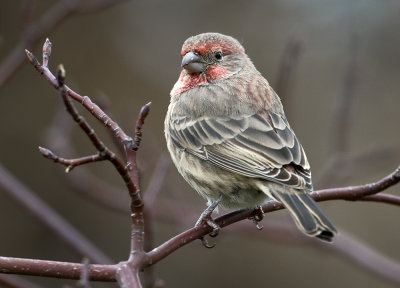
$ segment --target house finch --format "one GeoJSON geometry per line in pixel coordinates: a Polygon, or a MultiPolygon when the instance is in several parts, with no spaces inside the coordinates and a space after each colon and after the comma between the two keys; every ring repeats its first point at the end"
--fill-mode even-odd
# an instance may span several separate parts
{"type": "Polygon", "coordinates": [[[334,226],[308,194],[312,189],[311,173],[309,163],[302,147],[286,119],[280,99],[246,54],[241,44],[235,38],[217,33],[205,33],[186,39],[181,50],[183,69],[171,92],[171,99],[165,121],[165,134],[167,145],[173,161],[181,175],[200,195],[207,199],[210,207],[203,216],[208,217],[217,205],[228,208],[254,208],[272,199],[279,201],[287,208],[298,227],[307,235],[314,236],[329,242],[337,232],[334,226]]]}

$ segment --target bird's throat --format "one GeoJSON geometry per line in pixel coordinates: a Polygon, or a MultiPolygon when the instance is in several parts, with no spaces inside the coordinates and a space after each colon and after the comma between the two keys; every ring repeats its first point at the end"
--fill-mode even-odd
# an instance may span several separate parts
{"type": "Polygon", "coordinates": [[[171,92],[171,96],[176,95],[200,85],[205,85],[214,80],[223,78],[228,76],[228,71],[224,68],[220,66],[214,65],[210,65],[207,70],[203,73],[195,74],[189,74],[183,69],[178,80],[175,84],[171,92]]]}

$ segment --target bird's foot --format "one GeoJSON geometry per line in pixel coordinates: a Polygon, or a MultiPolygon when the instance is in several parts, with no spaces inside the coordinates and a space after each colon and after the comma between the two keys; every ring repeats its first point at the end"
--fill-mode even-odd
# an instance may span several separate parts
{"type": "Polygon", "coordinates": [[[264,216],[264,212],[262,208],[262,206],[257,206],[254,211],[254,216],[253,216],[248,219],[252,220],[258,230],[262,230],[263,228],[263,227],[259,222],[263,220],[264,216]]]}
{"type": "MultiPolygon", "coordinates": [[[[211,234],[210,232],[208,236],[215,237],[219,234],[220,226],[212,219],[211,214],[222,200],[223,199],[223,195],[221,194],[218,198],[217,200],[216,200],[207,207],[200,216],[195,225],[195,227],[201,226],[201,225],[205,224],[212,228],[211,234]]],[[[212,248],[216,245],[215,244],[211,245],[209,245],[207,241],[202,236],[201,240],[203,244],[206,248],[212,248]]]]}

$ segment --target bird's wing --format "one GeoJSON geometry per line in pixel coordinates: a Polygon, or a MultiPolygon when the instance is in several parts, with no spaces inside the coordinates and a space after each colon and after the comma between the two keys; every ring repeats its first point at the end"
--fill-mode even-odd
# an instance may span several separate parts
{"type": "Polygon", "coordinates": [[[172,119],[169,131],[173,142],[178,147],[196,156],[224,169],[250,177],[260,178],[275,182],[298,189],[312,190],[311,174],[309,164],[303,149],[284,116],[267,111],[235,119],[227,118],[203,119],[191,120],[185,117],[172,119]]]}

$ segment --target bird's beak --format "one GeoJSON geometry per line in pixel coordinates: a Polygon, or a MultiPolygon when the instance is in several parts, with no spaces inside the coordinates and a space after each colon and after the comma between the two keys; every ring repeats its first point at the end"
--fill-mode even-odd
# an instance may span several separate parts
{"type": "Polygon", "coordinates": [[[208,65],[201,56],[194,52],[190,51],[183,57],[181,66],[190,74],[195,73],[200,73],[205,71],[208,65]]]}

